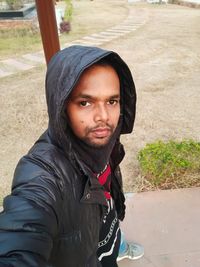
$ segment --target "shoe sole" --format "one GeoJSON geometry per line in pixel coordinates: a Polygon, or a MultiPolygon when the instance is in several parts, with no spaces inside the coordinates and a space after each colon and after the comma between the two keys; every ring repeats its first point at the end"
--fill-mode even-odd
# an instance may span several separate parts
{"type": "Polygon", "coordinates": [[[117,262],[127,258],[128,259],[132,260],[136,260],[142,258],[144,255],[144,253],[140,255],[133,258],[131,256],[127,255],[125,255],[119,258],[117,258],[117,262]]]}

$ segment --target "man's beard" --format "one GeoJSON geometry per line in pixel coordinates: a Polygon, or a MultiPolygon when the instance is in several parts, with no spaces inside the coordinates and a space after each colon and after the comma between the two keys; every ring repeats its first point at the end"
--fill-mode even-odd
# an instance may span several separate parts
{"type": "Polygon", "coordinates": [[[109,161],[111,154],[117,138],[119,137],[121,128],[121,121],[120,121],[117,126],[113,125],[108,125],[104,123],[103,125],[99,125],[92,128],[89,128],[85,129],[85,134],[81,138],[77,136],[71,131],[72,142],[72,146],[78,158],[86,164],[94,173],[98,173],[102,171],[105,167],[105,166],[109,161]],[[110,133],[104,141],[103,143],[97,140],[93,139],[94,135],[90,135],[90,131],[94,131],[99,128],[98,127],[106,128],[110,130],[110,133]]]}
{"type": "MultiPolygon", "coordinates": [[[[91,128],[86,128],[86,130],[85,137],[82,137],[81,140],[89,146],[93,148],[102,148],[106,146],[108,144],[112,137],[116,128],[116,127],[112,125],[107,124],[105,125],[99,125],[95,127],[91,128]],[[90,135],[90,133],[94,131],[99,128],[100,128],[100,127],[109,129],[110,133],[110,135],[109,136],[105,138],[105,143],[101,143],[95,142],[92,141],[89,135],[90,135]]],[[[103,141],[104,137],[97,137],[99,138],[95,138],[100,140],[102,139],[103,141]]]]}
{"type": "MultiPolygon", "coordinates": [[[[112,133],[109,137],[105,142],[105,143],[102,144],[100,143],[93,142],[90,140],[91,139],[86,137],[81,139],[81,141],[82,141],[88,145],[89,146],[95,148],[102,148],[106,146],[109,142],[112,137],[112,133]]],[[[101,139],[100,137],[99,139],[101,139]]]]}

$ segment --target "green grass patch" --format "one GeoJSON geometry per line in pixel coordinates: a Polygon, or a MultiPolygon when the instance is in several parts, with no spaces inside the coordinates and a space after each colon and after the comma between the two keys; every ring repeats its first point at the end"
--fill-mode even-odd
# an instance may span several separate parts
{"type": "Polygon", "coordinates": [[[172,140],[166,143],[162,141],[158,141],[154,143],[147,144],[145,148],[140,151],[138,155],[142,176],[144,177],[143,182],[143,190],[148,189],[164,189],[179,188],[195,186],[200,186],[200,142],[196,142],[192,140],[185,140],[180,142],[172,141],[172,140]]]}
{"type": "Polygon", "coordinates": [[[1,38],[0,47],[0,58],[4,58],[8,56],[12,53],[12,57],[14,55],[25,53],[24,54],[31,51],[38,50],[42,49],[41,37],[39,31],[29,26],[28,26],[18,29],[11,29],[13,28],[5,29],[0,29],[0,40],[1,38]]]}

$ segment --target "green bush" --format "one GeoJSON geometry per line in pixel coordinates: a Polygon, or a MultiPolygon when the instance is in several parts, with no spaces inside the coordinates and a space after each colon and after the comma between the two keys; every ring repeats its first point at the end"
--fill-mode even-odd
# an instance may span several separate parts
{"type": "Polygon", "coordinates": [[[142,174],[149,183],[153,186],[159,188],[172,188],[192,186],[200,184],[200,143],[192,140],[185,140],[181,142],[176,142],[172,140],[166,143],[162,141],[158,141],[154,143],[145,145],[147,146],[139,152],[138,157],[142,174]]]}
{"type": "Polygon", "coordinates": [[[72,19],[73,12],[73,8],[72,1],[70,0],[65,0],[66,6],[64,17],[65,21],[70,22],[72,19]]]}

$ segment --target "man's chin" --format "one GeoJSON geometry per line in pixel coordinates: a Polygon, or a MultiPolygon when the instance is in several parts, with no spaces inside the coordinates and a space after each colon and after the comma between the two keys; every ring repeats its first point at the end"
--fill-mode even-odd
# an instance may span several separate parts
{"type": "Polygon", "coordinates": [[[85,140],[86,143],[90,146],[96,148],[102,148],[106,146],[109,142],[110,141],[110,137],[105,139],[104,138],[100,138],[93,140],[85,140]]]}

